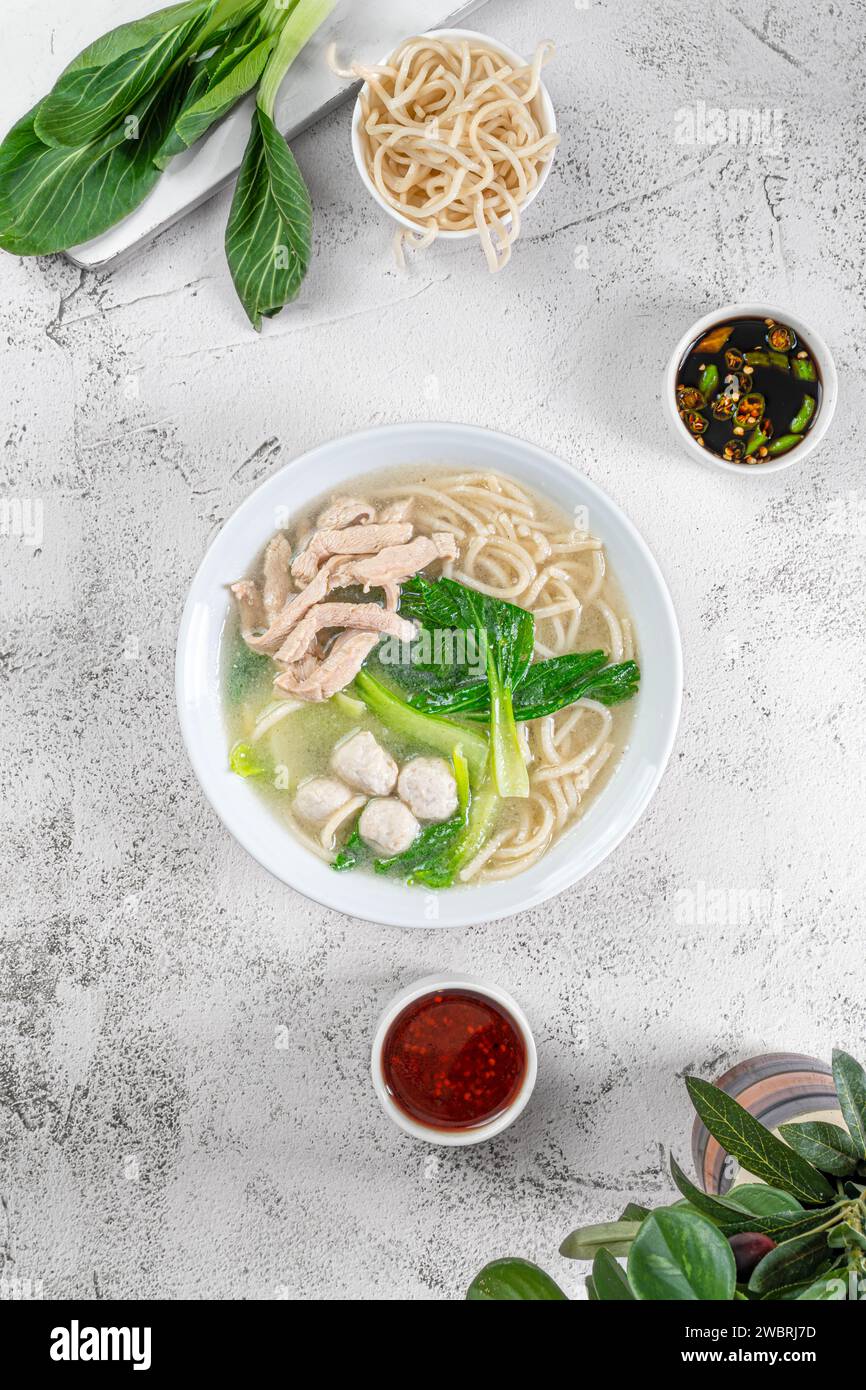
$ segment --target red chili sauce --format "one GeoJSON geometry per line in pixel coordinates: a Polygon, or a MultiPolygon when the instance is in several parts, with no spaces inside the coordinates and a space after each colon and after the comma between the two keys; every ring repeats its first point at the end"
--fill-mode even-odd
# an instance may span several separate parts
{"type": "Polygon", "coordinates": [[[385,1038],[381,1062],[387,1089],[398,1106],[416,1122],[441,1130],[467,1129],[489,1122],[505,1111],[517,1096],[526,1072],[526,1050],[522,1035],[510,1015],[492,999],[469,990],[455,989],[425,995],[406,1006],[392,1023],[385,1038]]]}

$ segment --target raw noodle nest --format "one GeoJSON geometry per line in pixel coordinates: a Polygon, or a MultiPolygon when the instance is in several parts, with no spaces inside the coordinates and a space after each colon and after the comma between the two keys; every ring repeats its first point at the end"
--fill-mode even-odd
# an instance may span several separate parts
{"type": "Polygon", "coordinates": [[[438,233],[477,229],[491,272],[504,267],[520,230],[520,209],[537,185],[545,163],[550,159],[559,137],[543,131],[538,111],[541,68],[554,51],[551,43],[540,44],[530,65],[515,66],[495,49],[471,41],[416,37],[404,41],[386,64],[374,67],[353,66],[352,74],[362,78],[360,136],[369,176],[380,195],[393,210],[419,223],[420,235],[398,231],[395,244],[400,263],[405,240],[419,248],[428,245],[438,233]]]}

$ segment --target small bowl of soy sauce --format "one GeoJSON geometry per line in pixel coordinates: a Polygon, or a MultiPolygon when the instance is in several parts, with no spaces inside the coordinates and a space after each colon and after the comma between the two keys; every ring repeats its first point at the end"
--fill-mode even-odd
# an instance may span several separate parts
{"type": "Polygon", "coordinates": [[[837,377],[831,352],[821,337],[788,311],[752,304],[729,305],[704,316],[677,342],[665,374],[663,401],[677,439],[696,461],[722,470],[764,474],[775,472],[801,461],[818,446],[829,427],[836,405],[837,377]]]}

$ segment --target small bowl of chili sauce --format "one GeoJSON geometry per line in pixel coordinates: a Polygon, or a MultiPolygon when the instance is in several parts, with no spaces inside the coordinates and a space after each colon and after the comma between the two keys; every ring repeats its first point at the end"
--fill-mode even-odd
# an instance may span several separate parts
{"type": "Polygon", "coordinates": [[[832,354],[822,339],[789,312],[752,304],[731,305],[702,317],[682,338],[673,351],[665,376],[664,399],[669,419],[681,444],[702,464],[730,471],[766,473],[778,471],[810,454],[827,431],[836,405],[837,379],[832,354]]]}
{"type": "Polygon", "coordinates": [[[382,1106],[393,1122],[410,1135],[439,1145],[462,1146],[482,1142],[501,1132],[516,1119],[530,1099],[537,1073],[536,1049],[528,1022],[516,1001],[505,990],[457,975],[421,979],[405,989],[389,1005],[377,1024],[372,1053],[372,1080],[382,1106]]]}

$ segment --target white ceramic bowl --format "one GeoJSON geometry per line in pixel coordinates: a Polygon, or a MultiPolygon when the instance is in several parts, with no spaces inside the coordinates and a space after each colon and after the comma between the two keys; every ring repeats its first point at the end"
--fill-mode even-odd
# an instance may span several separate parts
{"type": "MultiPolygon", "coordinates": [[[[354,107],[351,129],[352,150],[359,174],[370,195],[393,220],[403,227],[416,233],[424,229],[420,222],[396,211],[382,196],[368,173],[360,132],[362,115],[361,100],[364,90],[363,86],[354,107]]],[[[448,28],[429,31],[423,36],[453,40],[463,39],[480,43],[497,51],[511,64],[522,65],[527,61],[519,54],[496,39],[473,30],[448,28]]],[[[540,83],[532,108],[543,134],[555,133],[557,129],[554,108],[544,84],[540,83]]],[[[519,209],[521,214],[538,196],[548,176],[556,153],[556,148],[541,168],[537,183],[519,209]]],[[[439,232],[437,238],[456,240],[478,237],[477,229],[471,229],[439,232]]],[[[385,63],[399,45],[394,45],[387,55],[382,56],[385,63]]],[[[503,220],[510,222],[510,215],[503,220]]]]}
{"type": "Polygon", "coordinates": [[[180,724],[192,765],[210,802],[228,830],[270,873],[315,900],[354,917],[390,925],[455,927],[495,920],[525,910],[568,888],[592,870],[619,844],[647,807],[659,783],[672,748],[679,717],[682,680],[681,642],[669,592],[651,553],[630,521],[600,489],[548,452],[506,435],[462,424],[414,423],[375,428],[324,444],[283,467],[259,487],[230,518],[210,546],[193,581],[181,620],[176,661],[176,691],[180,724]],[[221,696],[221,639],[231,603],[226,585],[247,573],[269,537],[284,524],[285,509],[301,511],[326,492],[355,490],[365,472],[440,463],[475,470],[498,470],[545,495],[568,512],[588,507],[591,530],[602,539],[633,619],[642,667],[641,690],[635,699],[631,737],[618,768],[581,821],[536,864],[517,878],[434,893],[364,872],[337,873],[295,839],[250,784],[228,770],[229,739],[221,696]]]}
{"type": "Polygon", "coordinates": [[[371,1059],[371,1073],[373,1084],[382,1106],[389,1118],[406,1133],[430,1143],[453,1147],[472,1145],[491,1139],[513,1123],[527,1105],[534,1088],[537,1075],[537,1054],[534,1039],[526,1016],[512,996],[499,986],[485,984],[457,973],[419,979],[396,995],[379,1019],[373,1041],[371,1059]],[[466,989],[489,998],[504,1008],[519,1029],[526,1051],[526,1073],[519,1091],[508,1108],[489,1123],[466,1130],[437,1130],[415,1121],[396,1104],[387,1087],[382,1069],[382,1050],[389,1027],[406,1006],[425,995],[447,989],[466,989]]]}
{"type": "Polygon", "coordinates": [[[761,304],[746,303],[724,306],[701,317],[683,335],[673,350],[664,376],[663,391],[663,404],[667,418],[679,443],[695,461],[707,467],[750,476],[771,474],[801,462],[818,446],[829,428],[835,410],[838,391],[838,379],[832,355],[823,338],[797,316],[785,310],[761,304]],[[680,364],[690,344],[710,328],[734,318],[769,318],[793,328],[799,339],[803,339],[812,351],[820,373],[822,388],[822,401],[813,425],[800,444],[779,457],[757,465],[745,465],[722,459],[698,444],[681,419],[676,405],[676,379],[680,364]]]}

